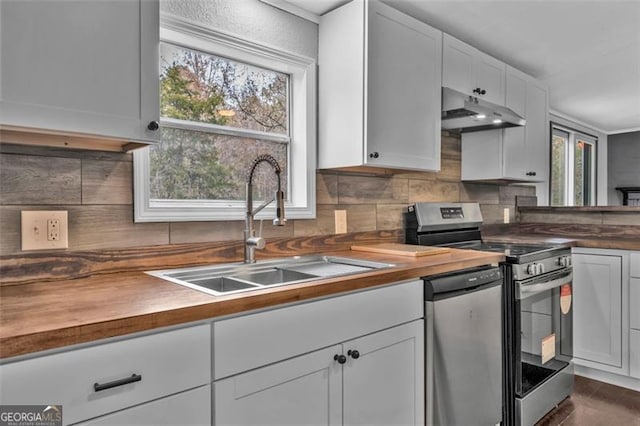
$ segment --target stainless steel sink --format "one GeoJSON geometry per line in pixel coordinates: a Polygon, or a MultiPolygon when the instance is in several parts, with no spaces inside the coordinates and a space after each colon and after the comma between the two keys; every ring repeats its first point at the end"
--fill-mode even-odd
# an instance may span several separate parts
{"type": "Polygon", "coordinates": [[[261,272],[257,272],[234,276],[233,278],[265,286],[267,286],[284,283],[295,282],[317,277],[317,275],[309,274],[281,268],[274,268],[261,272]]]}
{"type": "Polygon", "coordinates": [[[323,278],[350,275],[395,266],[390,264],[359,259],[343,257],[313,255],[309,256],[298,256],[259,262],[252,264],[229,264],[167,270],[149,271],[145,273],[213,295],[223,295],[271,287],[311,281],[323,278]]]}

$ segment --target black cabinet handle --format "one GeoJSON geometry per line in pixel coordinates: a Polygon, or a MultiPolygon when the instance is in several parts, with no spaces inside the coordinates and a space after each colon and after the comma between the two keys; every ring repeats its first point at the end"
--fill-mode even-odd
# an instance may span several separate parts
{"type": "Polygon", "coordinates": [[[159,125],[158,121],[152,121],[148,124],[147,128],[152,131],[156,131],[159,129],[159,125]]]}
{"type": "Polygon", "coordinates": [[[354,359],[358,359],[360,355],[358,350],[349,350],[347,353],[347,355],[351,356],[354,359]]]}
{"type": "Polygon", "coordinates": [[[337,353],[334,357],[334,360],[338,362],[340,364],[345,364],[347,360],[346,356],[342,355],[337,355],[337,353]]]}
{"type": "Polygon", "coordinates": [[[481,89],[479,88],[477,88],[473,90],[473,94],[474,93],[480,94],[481,89]]]}
{"type": "Polygon", "coordinates": [[[125,378],[102,384],[94,383],[94,391],[97,392],[124,385],[132,383],[142,381],[142,376],[137,374],[133,374],[132,376],[125,378]]]}
{"type": "Polygon", "coordinates": [[[482,89],[479,93],[482,95],[485,95],[486,94],[486,90],[482,89]]]}
{"type": "Polygon", "coordinates": [[[535,176],[538,174],[535,172],[527,172],[526,175],[529,176],[535,176]]]}
{"type": "Polygon", "coordinates": [[[369,156],[371,158],[379,158],[379,153],[377,152],[372,152],[374,153],[370,153],[369,156]]]}

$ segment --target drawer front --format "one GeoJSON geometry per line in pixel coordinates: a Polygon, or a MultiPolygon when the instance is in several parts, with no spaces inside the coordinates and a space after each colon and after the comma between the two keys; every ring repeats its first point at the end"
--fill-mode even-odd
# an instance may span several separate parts
{"type": "Polygon", "coordinates": [[[211,376],[210,324],[202,325],[104,344],[7,364],[0,366],[0,376],[2,380],[2,391],[0,395],[0,404],[10,404],[63,405],[64,424],[77,422],[208,383],[211,376]],[[121,380],[126,380],[130,383],[114,386],[121,380]],[[96,384],[107,388],[96,391],[96,384]],[[135,375],[140,377],[140,381],[133,381],[135,375]]]}
{"type": "Polygon", "coordinates": [[[416,280],[395,285],[297,305],[225,320],[214,323],[214,378],[218,379],[305,353],[423,317],[424,308],[423,289],[423,281],[416,280]]]}
{"type": "Polygon", "coordinates": [[[629,305],[630,313],[630,328],[640,330],[640,278],[631,278],[630,281],[629,305]]]}
{"type": "Polygon", "coordinates": [[[630,330],[630,376],[640,379],[640,330],[630,330]]]}
{"type": "Polygon", "coordinates": [[[631,252],[630,255],[630,276],[640,278],[640,252],[631,252]]]}
{"type": "Polygon", "coordinates": [[[211,426],[211,386],[202,387],[157,400],[100,417],[78,424],[78,426],[120,426],[143,425],[166,426],[211,426]]]}

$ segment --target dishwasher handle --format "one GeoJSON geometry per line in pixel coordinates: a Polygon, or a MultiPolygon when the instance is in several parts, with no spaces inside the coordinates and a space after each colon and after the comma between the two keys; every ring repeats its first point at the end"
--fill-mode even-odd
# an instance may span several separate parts
{"type": "Polygon", "coordinates": [[[516,297],[517,300],[525,299],[529,297],[561,286],[572,282],[573,276],[572,270],[557,278],[555,278],[548,281],[536,282],[528,284],[524,282],[518,282],[517,286],[516,297]]]}

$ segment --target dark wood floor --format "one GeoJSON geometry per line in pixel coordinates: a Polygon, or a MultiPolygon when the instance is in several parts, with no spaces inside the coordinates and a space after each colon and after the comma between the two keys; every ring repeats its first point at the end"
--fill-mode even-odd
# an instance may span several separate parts
{"type": "Polygon", "coordinates": [[[640,426],[640,393],[631,390],[592,380],[579,376],[575,376],[575,387],[573,395],[565,400],[554,410],[545,416],[536,426],[555,426],[559,425],[566,426],[640,426]]]}

